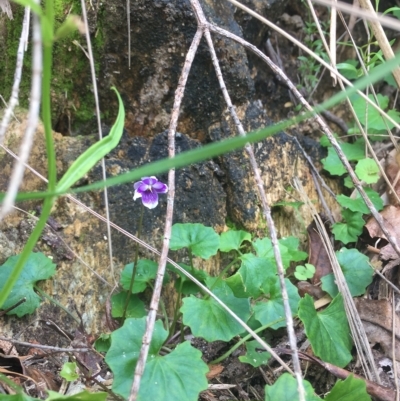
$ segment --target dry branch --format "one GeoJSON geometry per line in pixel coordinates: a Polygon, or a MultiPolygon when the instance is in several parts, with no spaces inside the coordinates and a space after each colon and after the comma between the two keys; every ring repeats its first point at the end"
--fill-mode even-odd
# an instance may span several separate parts
{"type": "MultiPolygon", "coordinates": [[[[150,310],[146,320],[146,327],[138,360],[135,369],[134,378],[130,392],[129,401],[136,401],[139,393],[140,383],[144,370],[153,333],[163,282],[169,248],[169,244],[171,235],[174,201],[175,191],[175,169],[170,169],[168,176],[168,189],[166,219],[163,244],[158,266],[157,274],[150,306],[150,310]]],[[[175,134],[181,105],[187,80],[193,60],[203,34],[203,29],[199,27],[188,50],[175,95],[170,124],[168,132],[168,153],[170,158],[173,158],[175,154],[175,134]]]]}

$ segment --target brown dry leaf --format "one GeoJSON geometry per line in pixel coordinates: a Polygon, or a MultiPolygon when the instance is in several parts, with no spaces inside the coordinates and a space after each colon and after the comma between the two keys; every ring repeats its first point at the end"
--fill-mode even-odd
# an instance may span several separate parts
{"type": "Polygon", "coordinates": [[[22,361],[19,357],[15,356],[5,355],[0,353],[0,369],[4,369],[8,371],[10,375],[11,373],[24,374],[24,367],[23,369],[22,361]]]}
{"type": "MultiPolygon", "coordinates": [[[[400,153],[394,148],[388,155],[386,159],[385,172],[396,193],[400,198],[400,153]]],[[[398,205],[398,202],[396,198],[393,193],[389,189],[388,194],[389,203],[392,205],[398,205]]]]}
{"type": "MultiPolygon", "coordinates": [[[[390,234],[398,240],[400,240],[400,207],[391,205],[387,205],[380,213],[384,221],[386,229],[390,232],[390,234]]],[[[370,217],[365,226],[371,238],[381,238],[386,240],[386,238],[377,222],[374,217],[370,217]]],[[[397,259],[398,255],[389,243],[380,249],[380,255],[383,260],[397,259]]]]}
{"type": "Polygon", "coordinates": [[[209,380],[213,379],[219,375],[224,369],[224,366],[219,364],[220,365],[208,365],[209,369],[209,371],[206,375],[207,379],[209,380]]]}
{"type": "Polygon", "coordinates": [[[306,281],[299,281],[296,285],[299,291],[299,293],[300,297],[304,297],[305,294],[309,294],[311,296],[315,299],[319,299],[323,297],[325,293],[321,288],[321,287],[314,285],[306,281]]]}
{"type": "MultiPolygon", "coordinates": [[[[314,221],[307,227],[308,237],[309,255],[309,259],[308,263],[313,264],[316,269],[314,276],[311,280],[312,284],[316,284],[320,282],[321,278],[322,277],[331,273],[332,273],[332,267],[328,255],[324,246],[320,235],[319,235],[315,221],[314,221]]],[[[325,224],[328,233],[330,232],[329,227],[325,224]]]]}
{"type": "MultiPolygon", "coordinates": [[[[377,300],[372,300],[359,298],[355,298],[354,301],[356,307],[364,326],[368,339],[371,345],[379,344],[385,355],[391,358],[393,357],[392,348],[392,331],[393,327],[392,310],[392,305],[387,299],[377,300]]],[[[400,361],[400,318],[395,314],[395,324],[396,330],[395,334],[396,338],[395,351],[395,356],[396,360],[400,361]]]]}
{"type": "Polygon", "coordinates": [[[36,384],[39,391],[45,391],[47,390],[58,391],[60,387],[56,381],[56,376],[52,372],[48,371],[44,372],[34,368],[30,366],[25,368],[26,375],[30,377],[36,384]]]}
{"type": "Polygon", "coordinates": [[[73,352],[76,358],[78,363],[83,367],[87,369],[88,373],[93,376],[97,375],[101,370],[100,366],[103,356],[95,351],[90,344],[90,340],[87,335],[82,333],[78,330],[76,330],[74,339],[71,343],[72,348],[92,348],[92,351],[84,352],[73,352]]]}

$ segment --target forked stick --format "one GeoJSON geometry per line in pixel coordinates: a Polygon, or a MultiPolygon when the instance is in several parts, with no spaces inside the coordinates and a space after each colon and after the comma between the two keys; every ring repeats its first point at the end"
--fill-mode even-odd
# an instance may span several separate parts
{"type": "MultiPolygon", "coordinates": [[[[292,358],[294,370],[298,385],[299,399],[305,401],[305,392],[302,377],[301,369],[297,351],[297,343],[293,325],[293,320],[284,275],[284,269],[274,222],[272,218],[271,211],[265,193],[264,186],[253,150],[251,144],[245,144],[245,150],[249,157],[250,164],[258,190],[259,198],[261,202],[263,213],[269,229],[274,252],[274,256],[277,264],[277,269],[280,282],[289,339],[290,347],[292,351],[292,358]]],[[[205,27],[204,33],[209,49],[216,74],[226,103],[232,119],[240,136],[245,137],[246,133],[238,117],[225,84],[219,64],[208,26],[208,22],[203,12],[198,0],[192,0],[192,7],[194,8],[198,24],[205,27]]]]}
{"type": "MultiPolygon", "coordinates": [[[[142,345],[137,363],[135,369],[134,378],[130,392],[129,401],[136,401],[139,393],[140,383],[144,370],[153,333],[162,287],[166,265],[170,239],[171,235],[174,202],[175,190],[175,169],[170,169],[168,176],[168,188],[166,219],[163,244],[158,266],[158,269],[146,324],[145,332],[142,341],[142,345]]],[[[168,149],[169,157],[173,158],[175,154],[175,134],[179,115],[180,107],[182,101],[187,80],[195,54],[199,45],[204,32],[202,27],[198,27],[187,54],[175,94],[174,102],[168,134],[168,149]]]]}

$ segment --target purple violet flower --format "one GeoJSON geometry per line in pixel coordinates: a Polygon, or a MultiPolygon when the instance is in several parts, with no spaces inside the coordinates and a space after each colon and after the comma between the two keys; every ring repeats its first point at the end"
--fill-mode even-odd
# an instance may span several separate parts
{"type": "Polygon", "coordinates": [[[158,204],[158,193],[168,193],[168,186],[158,180],[154,175],[150,177],[143,177],[141,181],[135,183],[134,186],[135,193],[133,199],[142,198],[143,205],[148,208],[151,209],[155,208],[158,204]]]}

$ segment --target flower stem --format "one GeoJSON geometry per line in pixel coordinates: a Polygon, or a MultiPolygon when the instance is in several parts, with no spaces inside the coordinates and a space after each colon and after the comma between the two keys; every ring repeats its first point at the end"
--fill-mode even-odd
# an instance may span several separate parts
{"type": "Polygon", "coordinates": [[[174,318],[169,331],[169,336],[171,336],[173,335],[175,331],[175,327],[179,317],[180,316],[179,309],[181,303],[182,295],[183,280],[181,278],[179,290],[177,295],[177,299],[174,312],[174,318]]]}
{"type": "MultiPolygon", "coordinates": [[[[137,269],[138,255],[139,249],[139,245],[140,244],[136,243],[135,255],[134,262],[131,279],[127,297],[126,297],[123,314],[122,318],[125,319],[127,310],[131,296],[134,283],[134,281],[137,269]]],[[[144,211],[144,206],[142,202],[141,210],[138,227],[137,237],[140,238],[141,236],[142,227],[144,211]]]]}

